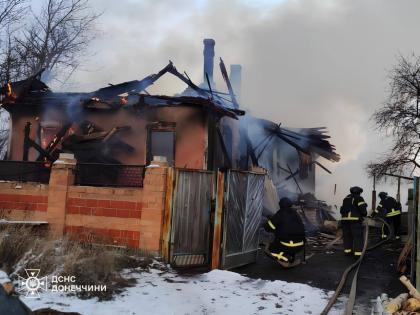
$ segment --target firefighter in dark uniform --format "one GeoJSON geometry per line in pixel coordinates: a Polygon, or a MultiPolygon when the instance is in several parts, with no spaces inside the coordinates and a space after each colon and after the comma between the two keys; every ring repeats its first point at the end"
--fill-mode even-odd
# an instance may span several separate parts
{"type": "MultiPolygon", "coordinates": [[[[381,200],[377,208],[372,214],[372,217],[379,216],[385,220],[390,226],[393,229],[395,238],[396,240],[400,239],[401,214],[401,204],[392,197],[385,192],[380,192],[379,196],[381,200]]],[[[382,226],[382,231],[381,235],[382,239],[386,238],[391,234],[388,228],[384,223],[382,226]]]]}
{"type": "Polygon", "coordinates": [[[363,231],[362,224],[363,218],[367,216],[367,205],[362,196],[363,189],[356,186],[350,188],[350,194],[343,199],[343,203],[340,209],[341,217],[342,215],[341,221],[343,234],[344,252],[347,255],[361,256],[363,247],[363,231]]]}
{"type": "Polygon", "coordinates": [[[264,227],[266,231],[273,233],[275,236],[274,241],[270,244],[268,249],[271,256],[284,265],[293,264],[295,261],[295,254],[296,254],[304,249],[305,237],[305,232],[303,223],[300,217],[292,207],[293,203],[289,198],[282,198],[279,203],[280,208],[275,215],[268,220],[264,227]]]}

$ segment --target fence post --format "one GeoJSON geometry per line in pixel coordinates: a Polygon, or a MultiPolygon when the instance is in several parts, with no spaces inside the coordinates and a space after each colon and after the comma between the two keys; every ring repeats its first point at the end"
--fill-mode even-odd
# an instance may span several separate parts
{"type": "Polygon", "coordinates": [[[372,205],[372,211],[375,211],[376,209],[376,177],[374,174],[373,179],[373,183],[372,198],[372,202],[371,207],[372,205]]]}
{"type": "Polygon", "coordinates": [[[170,242],[172,215],[173,192],[174,186],[174,168],[170,167],[172,168],[168,168],[166,187],[165,201],[163,218],[162,237],[162,242],[161,246],[163,259],[166,263],[170,263],[170,242]]]}
{"type": "Polygon", "coordinates": [[[162,253],[163,235],[163,229],[165,200],[166,184],[168,168],[168,165],[165,158],[155,157],[154,158],[150,165],[146,167],[143,190],[144,195],[142,201],[144,205],[142,209],[140,220],[140,248],[156,253],[162,253]]]}
{"type": "Polygon", "coordinates": [[[412,235],[413,241],[412,259],[411,270],[411,281],[416,284],[417,289],[420,285],[420,274],[419,276],[420,269],[419,258],[420,250],[419,245],[420,247],[420,242],[419,238],[420,236],[418,232],[418,225],[419,219],[418,217],[419,213],[418,209],[419,203],[419,186],[420,180],[419,182],[419,177],[414,177],[413,198],[413,208],[412,206],[413,214],[413,224],[412,229],[413,237],[412,235]]]}
{"type": "Polygon", "coordinates": [[[52,165],[49,184],[48,199],[46,218],[49,224],[51,237],[57,239],[61,238],[64,234],[66,212],[68,187],[74,183],[74,172],[76,165],[76,161],[73,154],[67,154],[61,153],[58,159],[52,165]]]}
{"type": "Polygon", "coordinates": [[[214,219],[213,242],[212,247],[211,270],[220,268],[221,243],[222,231],[222,219],[223,211],[224,189],[224,173],[218,170],[217,175],[217,183],[216,190],[217,188],[216,201],[216,207],[214,219]]]}

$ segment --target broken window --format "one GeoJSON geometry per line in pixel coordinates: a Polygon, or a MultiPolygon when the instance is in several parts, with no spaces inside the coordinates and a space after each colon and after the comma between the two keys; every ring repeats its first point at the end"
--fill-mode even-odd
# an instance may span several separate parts
{"type": "Polygon", "coordinates": [[[54,138],[56,134],[59,130],[61,128],[55,127],[41,127],[41,145],[44,150],[52,140],[53,141],[54,138]]]}
{"type": "Polygon", "coordinates": [[[47,122],[43,121],[42,123],[41,121],[40,132],[40,138],[41,146],[43,149],[47,149],[46,148],[51,141],[55,138],[56,134],[60,131],[61,127],[62,126],[58,123],[54,122],[47,122]]]}
{"type": "Polygon", "coordinates": [[[165,156],[167,160],[169,166],[174,166],[175,150],[175,131],[161,130],[151,129],[150,131],[148,157],[148,162],[150,163],[154,156],[165,156]]]}
{"type": "Polygon", "coordinates": [[[299,177],[302,179],[306,179],[309,175],[310,170],[311,172],[312,159],[311,155],[303,153],[304,152],[298,152],[299,156],[299,177]]]}

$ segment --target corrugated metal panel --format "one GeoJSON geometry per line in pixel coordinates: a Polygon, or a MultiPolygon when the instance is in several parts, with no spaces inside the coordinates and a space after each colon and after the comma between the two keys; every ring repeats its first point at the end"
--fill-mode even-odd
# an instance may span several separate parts
{"type": "Polygon", "coordinates": [[[195,171],[177,170],[177,175],[173,213],[173,220],[172,227],[173,231],[172,238],[172,252],[174,264],[179,266],[194,265],[201,265],[207,263],[209,255],[210,239],[210,218],[211,204],[213,189],[213,174],[208,172],[195,171]],[[195,255],[202,255],[204,259],[197,259],[195,255]],[[179,257],[185,255],[184,259],[179,257]]]}
{"type": "Polygon", "coordinates": [[[262,214],[263,197],[264,187],[264,174],[258,174],[250,172],[230,171],[227,174],[227,179],[228,185],[225,212],[224,235],[222,264],[224,268],[231,268],[253,262],[256,258],[258,247],[260,221],[262,214]]]}
{"type": "Polygon", "coordinates": [[[259,230],[261,219],[262,213],[262,209],[264,193],[264,176],[262,175],[249,174],[248,177],[247,204],[246,217],[244,229],[244,240],[243,251],[254,250],[258,248],[258,244],[259,230]]]}
{"type": "Polygon", "coordinates": [[[244,232],[244,223],[246,207],[247,177],[245,173],[234,172],[230,171],[228,174],[228,195],[226,211],[226,220],[227,224],[226,235],[226,245],[225,249],[227,254],[242,252],[244,232]]]}

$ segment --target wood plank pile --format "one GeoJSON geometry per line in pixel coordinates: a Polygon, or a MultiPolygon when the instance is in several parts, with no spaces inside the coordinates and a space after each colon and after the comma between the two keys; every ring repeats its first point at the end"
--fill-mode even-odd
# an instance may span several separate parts
{"type": "Polygon", "coordinates": [[[406,276],[401,276],[400,280],[407,289],[409,293],[403,293],[392,299],[388,299],[386,294],[382,294],[380,298],[379,296],[373,305],[371,314],[386,315],[420,315],[420,294],[410,281],[406,276]]]}

